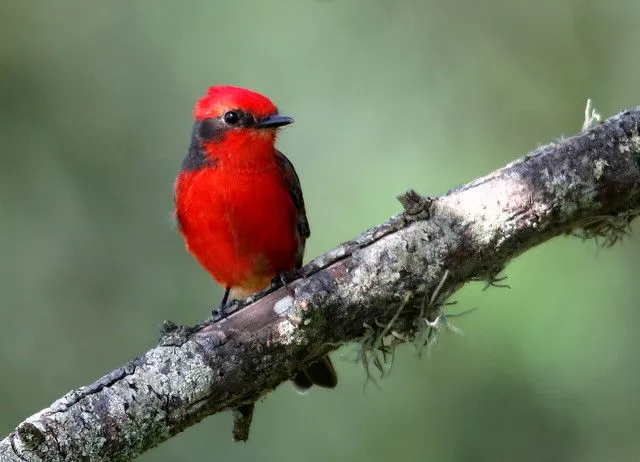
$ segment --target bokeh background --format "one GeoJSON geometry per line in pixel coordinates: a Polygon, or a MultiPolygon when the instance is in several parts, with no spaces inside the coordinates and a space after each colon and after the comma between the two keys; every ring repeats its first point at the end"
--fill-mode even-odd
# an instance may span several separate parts
{"type": "MultiPolygon", "coordinates": [[[[230,83],[254,88],[269,95],[297,122],[281,134],[280,146],[296,164],[303,184],[312,227],[308,259],[401,211],[394,197],[411,186],[432,196],[485,174],[542,144],[579,131],[587,96],[605,116],[639,103],[640,3],[635,1],[524,0],[433,0],[163,1],[0,1],[0,436],[70,389],[90,382],[155,344],[162,319],[194,324],[219,300],[221,291],[185,251],[172,223],[172,184],[189,141],[192,106],[210,84],[230,83]]],[[[544,244],[513,261],[506,270],[510,291],[470,285],[456,295],[456,310],[479,307],[473,314],[455,320],[465,336],[445,336],[439,346],[420,359],[410,345],[399,349],[392,374],[376,386],[366,385],[362,367],[353,361],[355,348],[347,346],[334,354],[341,382],[336,392],[317,390],[301,398],[286,384],[264,399],[257,412],[248,444],[231,443],[231,415],[214,415],[141,457],[140,461],[213,460],[256,461],[398,460],[461,461],[565,461],[640,460],[637,352],[640,346],[637,274],[640,240],[634,236],[611,249],[598,251],[595,243],[566,237],[544,244]]]]}

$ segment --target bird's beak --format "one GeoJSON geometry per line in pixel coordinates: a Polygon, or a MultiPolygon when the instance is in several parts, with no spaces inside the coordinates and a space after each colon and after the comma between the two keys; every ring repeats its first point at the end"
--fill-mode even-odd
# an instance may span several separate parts
{"type": "Polygon", "coordinates": [[[275,128],[290,124],[294,122],[294,119],[290,117],[281,115],[273,115],[267,117],[263,119],[255,125],[255,128],[275,128]]]}

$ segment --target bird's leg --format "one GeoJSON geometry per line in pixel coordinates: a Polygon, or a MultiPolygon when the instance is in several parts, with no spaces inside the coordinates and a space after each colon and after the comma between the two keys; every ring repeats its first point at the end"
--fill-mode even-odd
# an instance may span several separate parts
{"type": "Polygon", "coordinates": [[[228,299],[230,292],[231,287],[226,287],[225,290],[223,297],[220,304],[219,309],[220,310],[222,311],[227,304],[228,299]]]}
{"type": "Polygon", "coordinates": [[[230,287],[225,287],[225,291],[219,306],[218,309],[214,309],[212,312],[212,317],[216,317],[219,316],[222,318],[226,317],[225,316],[225,308],[227,305],[228,298],[230,293],[230,287]]]}

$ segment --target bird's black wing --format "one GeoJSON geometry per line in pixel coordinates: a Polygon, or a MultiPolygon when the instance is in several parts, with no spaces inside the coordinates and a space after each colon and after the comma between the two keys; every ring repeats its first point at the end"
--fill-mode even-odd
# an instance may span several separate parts
{"type": "Polygon", "coordinates": [[[297,255],[297,260],[296,267],[301,267],[303,258],[306,240],[310,235],[310,226],[306,215],[306,211],[300,181],[293,165],[285,155],[281,151],[276,151],[277,157],[280,167],[283,171],[287,189],[298,212],[297,225],[297,229],[300,239],[300,243],[297,255]]]}

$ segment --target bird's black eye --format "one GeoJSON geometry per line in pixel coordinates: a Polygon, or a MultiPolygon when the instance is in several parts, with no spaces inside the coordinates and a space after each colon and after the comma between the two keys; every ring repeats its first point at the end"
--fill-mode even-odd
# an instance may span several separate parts
{"type": "Polygon", "coordinates": [[[224,121],[229,125],[233,125],[237,124],[240,120],[240,115],[235,111],[227,111],[223,116],[224,121]]]}

